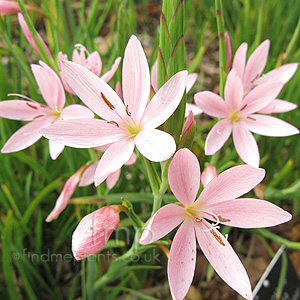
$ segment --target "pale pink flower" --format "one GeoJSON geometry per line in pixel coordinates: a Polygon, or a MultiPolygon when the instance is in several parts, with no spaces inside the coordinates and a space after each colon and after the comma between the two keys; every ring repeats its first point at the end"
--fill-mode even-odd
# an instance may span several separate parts
{"type": "Polygon", "coordinates": [[[111,207],[106,206],[99,209],[85,216],[80,222],[74,232],[72,238],[72,250],[74,257],[78,260],[80,260],[90,256],[98,252],[107,242],[113,231],[118,227],[120,220],[119,213],[111,207]]]}
{"type": "Polygon", "coordinates": [[[17,1],[0,1],[0,15],[12,14],[16,14],[16,13],[20,12],[20,10],[19,5],[17,1]]]}
{"type": "MultiPolygon", "coordinates": [[[[101,58],[97,50],[90,54],[84,46],[80,44],[76,44],[73,53],[72,57],[72,61],[85,67],[96,75],[100,76],[102,69],[102,63],[101,58]]],[[[100,77],[106,82],[110,81],[117,69],[121,61],[121,57],[118,57],[113,64],[110,70],[100,77]]],[[[73,94],[76,94],[67,82],[64,77],[63,72],[60,72],[60,76],[62,80],[64,86],[67,91],[73,94]]],[[[58,55],[58,62],[60,70],[63,69],[61,65],[63,60],[67,60],[68,58],[66,54],[59,52],[58,55]]]]}
{"type": "Polygon", "coordinates": [[[157,92],[150,102],[149,100],[150,90],[150,75],[146,57],[139,40],[133,35],[129,41],[125,51],[123,66],[123,90],[124,104],[114,90],[100,78],[84,67],[73,62],[63,61],[62,68],[66,81],[86,105],[105,120],[94,119],[90,120],[69,120],[54,124],[45,129],[42,134],[51,140],[73,147],[90,148],[112,143],[100,160],[95,175],[95,184],[98,185],[106,179],[108,175],[121,168],[130,158],[136,146],[140,153],[150,160],[158,162],[166,160],[172,156],[176,149],[174,138],[168,133],[155,129],[171,116],[179,104],[184,93],[187,71],[182,71],[176,74],[157,92]]]}
{"type": "Polygon", "coordinates": [[[211,180],[217,176],[216,168],[213,166],[209,164],[205,167],[205,168],[201,175],[201,180],[203,187],[206,187],[211,180]]]}
{"type": "Polygon", "coordinates": [[[181,149],[175,155],[170,165],[168,178],[171,189],[176,198],[180,201],[182,205],[168,204],[159,209],[149,220],[140,239],[140,243],[144,245],[157,241],[181,224],[173,239],[168,262],[168,277],[171,293],[174,300],[180,300],[184,298],[192,282],[194,274],[196,259],[196,238],[202,251],[215,270],[224,281],[246,299],[252,299],[251,285],[247,274],[240,260],[226,239],[217,229],[219,223],[235,227],[248,228],[254,228],[274,226],[288,221],[292,218],[290,214],[270,202],[249,198],[235,199],[248,192],[262,180],[265,174],[264,169],[259,169],[246,165],[242,165],[229,169],[213,179],[204,189],[195,202],[200,184],[200,168],[199,163],[195,155],[187,149],[181,149]],[[211,225],[207,220],[217,223],[211,225]]]}
{"type": "MultiPolygon", "coordinates": [[[[41,93],[48,106],[37,102],[25,96],[16,94],[11,94],[27,99],[25,100],[9,100],[0,102],[0,117],[16,120],[28,121],[32,121],[21,128],[12,135],[1,150],[2,153],[8,153],[22,150],[30,146],[42,137],[40,130],[61,119],[84,118],[93,118],[93,113],[87,108],[81,105],[71,105],[63,109],[65,102],[65,96],[63,87],[56,73],[47,65],[44,62],[40,61],[40,65],[31,64],[31,68],[41,93]]],[[[61,144],[58,144],[52,141],[49,141],[50,154],[52,159],[56,159],[65,147],[61,144]]]]}
{"type": "MultiPolygon", "coordinates": [[[[36,44],[32,35],[27,25],[23,15],[22,13],[18,13],[18,20],[21,27],[26,38],[30,44],[34,49],[41,58],[41,55],[36,44]]],[[[39,34],[38,32],[37,34],[48,55],[52,60],[51,52],[39,34]]]]}
{"type": "Polygon", "coordinates": [[[264,108],[272,103],[283,87],[283,82],[279,81],[270,81],[258,86],[252,90],[244,97],[244,90],[242,82],[236,70],[232,69],[228,75],[225,87],[225,101],[218,95],[208,91],[200,92],[195,94],[194,98],[197,105],[207,114],[213,117],[224,118],[213,126],[207,137],[205,145],[205,155],[211,155],[218,151],[224,144],[232,132],[235,147],[239,155],[244,162],[258,168],[260,160],[258,146],[253,136],[250,132],[268,136],[288,136],[300,133],[297,128],[279,119],[269,116],[254,113],[260,111],[264,108]]]}

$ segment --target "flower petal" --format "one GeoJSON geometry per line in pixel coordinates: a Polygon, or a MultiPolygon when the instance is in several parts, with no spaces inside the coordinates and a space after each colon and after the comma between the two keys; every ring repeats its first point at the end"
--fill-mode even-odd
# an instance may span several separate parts
{"type": "Polygon", "coordinates": [[[287,136],[294,135],[299,133],[299,130],[295,127],[284,121],[274,117],[263,115],[253,114],[255,115],[249,116],[255,119],[255,121],[251,119],[247,119],[243,120],[244,125],[248,128],[247,129],[255,133],[267,136],[274,136],[278,137],[283,136],[287,136]]]}
{"type": "Polygon", "coordinates": [[[90,148],[112,143],[124,138],[124,134],[122,130],[112,124],[109,124],[105,121],[97,119],[76,119],[72,120],[64,120],[56,122],[41,131],[41,134],[47,138],[52,140],[55,142],[63,144],[67,146],[78,148],[90,148]]]}
{"type": "Polygon", "coordinates": [[[203,92],[199,92],[194,95],[194,98],[195,102],[200,109],[207,114],[211,116],[216,117],[225,118],[229,113],[229,109],[227,105],[223,99],[221,97],[214,93],[209,91],[205,91],[203,92]]]}
{"type": "Polygon", "coordinates": [[[191,110],[194,116],[195,116],[200,114],[204,112],[196,105],[189,103],[187,103],[186,106],[185,117],[189,117],[188,116],[190,112],[191,110]]]}
{"type": "Polygon", "coordinates": [[[61,117],[64,120],[71,119],[92,118],[90,119],[94,118],[94,114],[91,110],[84,106],[82,105],[74,104],[66,107],[62,110],[61,117]]]}
{"type": "Polygon", "coordinates": [[[106,180],[106,182],[108,189],[112,189],[115,185],[119,179],[121,171],[121,169],[119,169],[109,175],[108,176],[106,180]]]}
{"type": "Polygon", "coordinates": [[[125,164],[127,166],[134,164],[136,161],[136,154],[133,152],[131,157],[130,158],[125,164]]]}
{"type": "Polygon", "coordinates": [[[229,107],[233,110],[237,109],[242,101],[244,92],[242,82],[235,69],[232,69],[229,73],[226,81],[224,93],[225,93],[225,100],[229,107]]]}
{"type": "Polygon", "coordinates": [[[244,74],[243,81],[244,89],[247,90],[252,83],[260,76],[265,67],[267,60],[269,50],[270,42],[269,40],[266,40],[260,44],[254,51],[248,59],[244,74]]]}
{"type": "Polygon", "coordinates": [[[95,185],[97,186],[101,184],[110,174],[116,171],[122,167],[130,158],[133,152],[134,148],[134,140],[128,137],[127,139],[113,143],[105,152],[101,158],[96,170],[95,177],[95,185]]]}
{"type": "Polygon", "coordinates": [[[49,148],[50,156],[54,161],[57,158],[64,149],[64,145],[63,144],[59,144],[49,140],[49,148]]]}
{"type": "Polygon", "coordinates": [[[118,68],[121,61],[121,57],[117,57],[119,58],[116,58],[110,70],[105,73],[101,76],[101,79],[105,81],[106,82],[110,81],[110,80],[114,75],[116,73],[117,69],[118,68]]]}
{"type": "Polygon", "coordinates": [[[271,97],[265,97],[267,98],[263,98],[253,101],[247,105],[245,107],[240,113],[241,118],[242,117],[246,117],[250,114],[254,113],[267,106],[273,101],[273,98],[271,97]]]}
{"type": "Polygon", "coordinates": [[[263,108],[258,111],[260,113],[267,114],[272,113],[276,113],[287,112],[297,108],[297,105],[293,103],[283,100],[278,99],[274,99],[269,105],[263,108]]]}
{"type": "MultiPolygon", "coordinates": [[[[214,231],[222,240],[223,246],[220,243],[211,232],[205,232],[198,227],[195,227],[197,239],[201,249],[204,254],[212,266],[218,274],[228,285],[245,298],[249,300],[253,300],[250,281],[245,269],[242,264],[240,260],[231,246],[225,238],[215,228],[214,231]]],[[[205,220],[202,222],[206,222],[205,220]]]]}
{"type": "Polygon", "coordinates": [[[15,132],[9,139],[6,143],[1,150],[2,153],[9,153],[19,151],[24,149],[30,146],[40,139],[42,135],[40,134],[40,130],[45,127],[52,123],[54,119],[55,118],[46,116],[47,117],[42,117],[31,122],[25,125],[15,132]]]}
{"type": "Polygon", "coordinates": [[[118,111],[118,114],[125,118],[127,117],[123,103],[119,97],[111,87],[105,82],[100,78],[86,68],[78,64],[72,62],[66,61],[62,61],[62,71],[66,81],[74,91],[79,98],[93,111],[104,119],[109,121],[113,120],[120,123],[120,119],[114,110],[118,111]],[[103,94],[106,99],[110,102],[115,109],[111,109],[102,98],[101,93],[103,94]]]}
{"type": "Polygon", "coordinates": [[[242,43],[236,52],[233,60],[232,69],[236,69],[237,74],[240,78],[242,80],[244,75],[244,71],[246,62],[246,58],[247,50],[248,46],[247,43],[242,43]]]}
{"type": "MultiPolygon", "coordinates": [[[[242,160],[246,163],[254,167],[258,168],[259,166],[260,158],[259,154],[259,150],[256,142],[255,139],[248,129],[246,125],[244,127],[243,123],[245,123],[247,119],[246,118],[245,122],[240,122],[233,127],[233,138],[235,147],[237,152],[242,160]]],[[[253,122],[255,122],[252,120],[248,120],[253,122]]]]}
{"type": "Polygon", "coordinates": [[[198,77],[198,74],[196,73],[192,73],[188,75],[186,79],[186,93],[188,93],[191,89],[195,83],[198,77]]]}
{"type": "Polygon", "coordinates": [[[235,199],[248,192],[256,186],[261,182],[265,175],[265,170],[252,167],[248,165],[238,165],[240,166],[233,167],[223,172],[219,175],[211,180],[204,189],[198,199],[196,203],[205,209],[209,205],[227,200],[235,199]]]}
{"type": "Polygon", "coordinates": [[[97,167],[99,163],[99,161],[95,161],[97,162],[94,162],[86,168],[81,177],[80,181],[78,185],[80,187],[87,186],[93,183],[94,182],[95,174],[97,167]]]}
{"type": "MultiPolygon", "coordinates": [[[[292,218],[291,214],[270,202],[262,200],[247,198],[240,199],[235,199],[207,206],[206,210],[231,221],[223,222],[220,219],[220,223],[230,226],[238,227],[243,228],[252,228],[269,227],[278,225],[284,223],[288,221],[292,218]]],[[[215,221],[213,218],[210,220],[215,221]]]]}
{"type": "Polygon", "coordinates": [[[187,75],[187,71],[180,71],[174,75],[159,89],[150,102],[147,106],[141,121],[144,125],[144,128],[155,128],[163,123],[171,116],[178,106],[182,98],[185,88],[186,79],[187,75]]]}
{"type": "Polygon", "coordinates": [[[130,38],[125,50],[124,57],[122,72],[122,79],[123,95],[125,104],[128,105],[129,110],[131,113],[133,118],[139,122],[142,117],[146,107],[150,93],[150,77],[149,68],[145,54],[140,42],[133,34],[130,38]]]}
{"type": "Polygon", "coordinates": [[[185,206],[189,206],[192,205],[196,198],[200,185],[200,166],[197,158],[191,151],[186,148],[177,151],[169,167],[168,174],[168,178],[171,190],[176,198],[185,206]]]}
{"type": "Polygon", "coordinates": [[[176,150],[176,144],[174,138],[169,134],[165,132],[155,129],[143,129],[135,138],[136,147],[143,156],[152,161],[157,162],[165,161],[173,155],[176,150]]]}
{"type": "Polygon", "coordinates": [[[168,262],[168,279],[172,296],[174,300],[179,300],[183,299],[186,295],[191,285],[194,276],[196,261],[196,243],[195,232],[193,226],[193,221],[188,218],[186,219],[177,231],[171,246],[169,259],[168,262]]]}
{"type": "Polygon", "coordinates": [[[232,124],[226,119],[224,119],[215,124],[210,131],[206,139],[205,146],[205,154],[208,155],[212,155],[215,153],[222,147],[229,137],[231,133],[232,129],[232,124]]]}
{"type": "Polygon", "coordinates": [[[178,205],[174,204],[167,204],[159,209],[149,220],[143,232],[139,241],[140,244],[145,245],[152,243],[160,239],[166,235],[179,225],[183,221],[185,217],[185,213],[184,208],[178,205]]]}
{"type": "Polygon", "coordinates": [[[157,58],[153,65],[151,69],[151,84],[155,92],[157,91],[157,80],[158,64],[158,60],[157,58]]]}
{"type": "Polygon", "coordinates": [[[95,75],[99,76],[101,73],[102,67],[102,63],[101,58],[98,52],[96,51],[95,51],[89,55],[88,56],[86,61],[89,68],[95,75]]]}

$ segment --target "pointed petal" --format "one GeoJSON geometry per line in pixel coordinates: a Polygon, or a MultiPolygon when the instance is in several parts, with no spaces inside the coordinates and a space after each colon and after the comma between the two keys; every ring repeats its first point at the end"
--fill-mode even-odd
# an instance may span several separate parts
{"type": "Polygon", "coordinates": [[[119,123],[120,119],[117,115],[115,111],[110,108],[101,97],[101,92],[105,96],[110,103],[114,106],[116,111],[123,117],[126,118],[127,116],[125,111],[124,104],[112,88],[100,78],[86,68],[78,64],[72,62],[66,61],[62,61],[62,71],[67,82],[81,100],[93,111],[104,119],[109,121],[113,120],[119,123]]]}
{"type": "MultiPolygon", "coordinates": [[[[240,122],[238,122],[240,123],[233,127],[233,138],[235,147],[237,152],[242,160],[246,163],[254,167],[258,168],[260,160],[259,151],[257,144],[254,137],[253,136],[247,128],[249,126],[244,125],[240,122]]],[[[245,122],[242,123],[246,123],[246,119],[245,122]]],[[[255,121],[249,120],[253,122],[255,121]]]]}
{"type": "Polygon", "coordinates": [[[125,50],[124,57],[122,72],[122,82],[124,102],[128,106],[133,118],[139,122],[145,110],[148,100],[150,93],[150,77],[149,68],[145,54],[140,42],[133,34],[130,38],[125,50]]]}
{"type": "Polygon", "coordinates": [[[102,67],[102,63],[101,58],[98,52],[96,51],[92,52],[87,58],[87,64],[89,68],[95,75],[99,76],[101,73],[102,67]]]}
{"type": "Polygon", "coordinates": [[[171,116],[178,106],[182,98],[185,88],[187,74],[187,71],[180,71],[171,77],[157,92],[153,97],[150,102],[147,106],[142,119],[141,123],[143,123],[145,128],[155,128],[163,123],[171,116]]]}
{"type": "Polygon", "coordinates": [[[143,156],[152,161],[157,162],[165,161],[173,155],[176,150],[176,144],[174,138],[169,134],[165,132],[155,129],[143,129],[135,138],[136,147],[143,156]]]}
{"type": "Polygon", "coordinates": [[[96,170],[95,177],[95,185],[97,186],[101,184],[109,175],[119,169],[128,161],[132,154],[134,149],[134,140],[130,138],[117,142],[113,143],[105,152],[101,158],[96,170]]]}
{"type": "Polygon", "coordinates": [[[186,93],[188,93],[191,89],[195,83],[198,77],[198,74],[196,73],[192,73],[188,75],[186,79],[186,93]]]}
{"type": "Polygon", "coordinates": [[[211,116],[216,117],[225,118],[229,113],[229,109],[227,105],[223,99],[219,96],[216,94],[209,91],[205,91],[203,92],[199,92],[194,95],[194,98],[195,102],[200,109],[207,114],[211,116]]]}
{"type": "Polygon", "coordinates": [[[298,63],[289,63],[291,64],[286,64],[275,69],[263,75],[256,81],[257,86],[266,82],[275,81],[282,81],[284,84],[288,82],[294,74],[296,71],[298,67],[298,63]]]}
{"type": "Polygon", "coordinates": [[[91,118],[90,119],[94,118],[94,114],[91,110],[84,106],[83,105],[73,104],[74,105],[70,105],[64,108],[61,114],[61,118],[64,120],[71,119],[91,118]]]}
{"type": "Polygon", "coordinates": [[[187,117],[188,116],[190,111],[192,111],[193,115],[195,116],[201,114],[203,111],[196,105],[189,103],[187,103],[186,106],[185,117],[187,117]]]}
{"type": "Polygon", "coordinates": [[[173,299],[179,300],[185,297],[191,285],[194,276],[196,261],[196,242],[195,233],[192,221],[188,217],[178,230],[171,245],[170,254],[168,262],[168,278],[171,292],[173,299]]]}
{"type": "Polygon", "coordinates": [[[41,108],[39,104],[32,101],[18,100],[8,100],[6,101],[1,101],[0,104],[0,117],[7,118],[7,119],[20,120],[26,121],[33,120],[35,116],[36,117],[40,115],[45,115],[48,111],[48,109],[45,109],[41,108]]]}
{"type": "Polygon", "coordinates": [[[267,98],[262,98],[251,102],[250,104],[246,105],[246,107],[240,112],[240,116],[242,117],[246,117],[253,113],[254,113],[267,106],[273,101],[273,98],[271,97],[265,97],[267,98]]]}
{"type": "Polygon", "coordinates": [[[205,146],[205,154],[208,155],[212,155],[218,151],[224,144],[228,139],[230,135],[232,130],[232,126],[230,122],[226,119],[224,119],[215,124],[211,130],[210,131],[206,139],[205,146]]]}
{"type": "Polygon", "coordinates": [[[199,197],[196,204],[206,208],[208,204],[209,205],[227,200],[235,199],[248,192],[256,186],[261,182],[265,175],[265,170],[252,167],[248,165],[238,165],[240,166],[233,167],[223,172],[219,175],[211,180],[205,188],[199,197]]]}
{"type": "Polygon", "coordinates": [[[255,133],[267,136],[278,136],[276,137],[294,135],[299,133],[299,130],[295,127],[284,121],[274,117],[263,115],[254,114],[254,115],[250,116],[256,120],[248,119],[243,120],[243,122],[247,128],[249,130],[255,133]]]}
{"type": "Polygon", "coordinates": [[[93,163],[86,168],[81,177],[80,181],[78,185],[80,187],[87,186],[93,183],[94,182],[95,174],[97,167],[99,163],[99,161],[97,161],[93,163]]]}
{"type": "Polygon", "coordinates": [[[78,148],[90,148],[112,143],[124,138],[124,134],[122,130],[112,124],[109,124],[105,121],[97,119],[75,119],[73,120],[64,120],[56,122],[41,131],[41,134],[47,138],[55,142],[63,144],[67,146],[78,148]]]}
{"type": "Polygon", "coordinates": [[[266,40],[260,44],[254,51],[248,59],[244,74],[243,81],[244,89],[247,90],[247,89],[261,74],[264,69],[266,64],[269,51],[270,41],[266,40]]]}
{"type": "Polygon", "coordinates": [[[168,174],[168,178],[171,190],[176,198],[185,206],[189,206],[192,205],[196,198],[200,185],[200,166],[197,158],[191,151],[186,148],[177,151],[169,167],[168,174]]]}
{"type": "Polygon", "coordinates": [[[64,149],[64,145],[60,144],[54,142],[49,140],[49,148],[50,156],[54,161],[57,158],[64,149]]]}
{"type": "Polygon", "coordinates": [[[121,169],[118,169],[118,170],[114,172],[109,175],[108,176],[106,180],[106,182],[108,189],[112,189],[116,184],[119,179],[121,171],[121,169]]]}
{"type": "Polygon", "coordinates": [[[201,174],[201,180],[203,187],[206,187],[211,180],[216,177],[217,177],[217,174],[216,167],[212,165],[208,164],[205,168],[203,172],[201,174]]]}
{"type": "Polygon", "coordinates": [[[246,62],[246,58],[247,50],[248,46],[247,43],[242,43],[236,52],[233,60],[232,69],[236,69],[237,74],[240,78],[242,80],[244,75],[244,71],[246,62]]]}
{"type": "Polygon", "coordinates": [[[121,87],[120,82],[117,82],[116,85],[115,90],[117,94],[120,98],[123,102],[122,88],[121,90],[121,87]]]}
{"type": "Polygon", "coordinates": [[[156,59],[151,69],[151,84],[155,92],[157,91],[157,80],[158,64],[158,59],[156,59]]]}
{"type": "Polygon", "coordinates": [[[274,99],[268,106],[263,108],[258,111],[260,113],[266,114],[275,113],[287,112],[297,108],[297,105],[293,103],[283,100],[278,99],[274,99]]]}
{"type": "Polygon", "coordinates": [[[117,68],[118,68],[121,61],[121,57],[118,57],[114,62],[110,70],[105,73],[101,76],[102,77],[100,78],[106,82],[110,81],[110,80],[114,75],[117,70],[117,68]]]}
{"type": "Polygon", "coordinates": [[[42,117],[27,124],[22,127],[13,134],[6,143],[1,150],[2,153],[9,153],[19,151],[24,149],[30,146],[40,139],[42,135],[40,134],[40,130],[45,127],[52,123],[54,120],[54,118],[46,116],[47,117],[42,117]]]}
{"type": "Polygon", "coordinates": [[[195,227],[197,239],[201,249],[204,254],[212,266],[221,278],[232,288],[246,299],[252,300],[252,294],[250,281],[245,269],[242,264],[240,260],[226,239],[215,228],[214,230],[217,235],[222,239],[224,246],[220,244],[211,232],[206,232],[202,231],[199,227],[195,227]]]}
{"type": "Polygon", "coordinates": [[[229,73],[226,81],[224,93],[225,93],[225,100],[228,105],[231,109],[232,110],[236,109],[239,106],[243,99],[243,96],[244,92],[242,82],[235,69],[232,69],[229,73]]]}
{"type": "MultiPolygon", "coordinates": [[[[262,200],[247,198],[243,198],[241,199],[235,199],[218,203],[211,205],[209,205],[206,209],[215,214],[231,221],[226,222],[219,222],[226,225],[235,227],[246,228],[254,228],[269,227],[278,225],[284,223],[288,221],[292,218],[291,214],[270,202],[262,200]]],[[[212,221],[216,221],[213,218],[212,221]]]]}

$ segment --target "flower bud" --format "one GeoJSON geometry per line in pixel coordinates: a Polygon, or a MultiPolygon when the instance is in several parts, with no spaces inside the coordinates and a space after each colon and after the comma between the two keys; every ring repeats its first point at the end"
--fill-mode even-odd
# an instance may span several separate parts
{"type": "Polygon", "coordinates": [[[201,181],[204,188],[211,180],[217,176],[216,168],[213,166],[208,164],[205,168],[201,175],[201,181]]]}
{"type": "Polygon", "coordinates": [[[18,2],[16,1],[0,1],[0,15],[12,14],[16,14],[16,13],[20,12],[20,8],[18,2]]]}
{"type": "Polygon", "coordinates": [[[90,256],[98,252],[107,242],[112,233],[117,227],[120,221],[119,213],[112,207],[107,206],[99,209],[89,214],[82,219],[75,230],[72,237],[72,250],[74,257],[78,260],[80,260],[90,256]]]}
{"type": "Polygon", "coordinates": [[[188,148],[191,149],[193,142],[196,129],[196,122],[194,118],[194,115],[192,111],[190,111],[188,115],[184,125],[183,130],[178,147],[178,149],[184,148],[188,148]]]}

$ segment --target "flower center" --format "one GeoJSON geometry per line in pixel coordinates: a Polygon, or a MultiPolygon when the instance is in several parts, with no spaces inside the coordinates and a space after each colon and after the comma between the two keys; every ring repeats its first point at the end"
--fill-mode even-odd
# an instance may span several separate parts
{"type": "Polygon", "coordinates": [[[238,112],[232,111],[229,116],[229,120],[233,123],[240,121],[241,118],[238,112]]]}
{"type": "Polygon", "coordinates": [[[131,134],[129,135],[136,136],[141,130],[141,129],[139,125],[137,127],[135,124],[131,124],[133,125],[127,127],[127,131],[131,134]]]}

